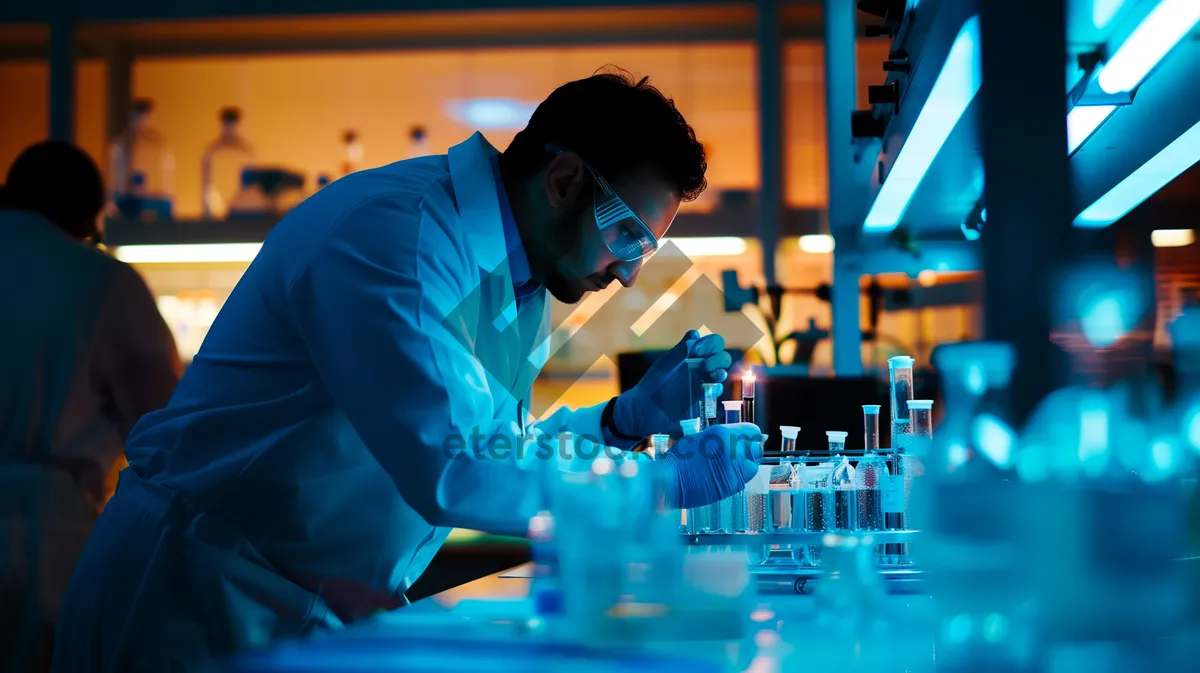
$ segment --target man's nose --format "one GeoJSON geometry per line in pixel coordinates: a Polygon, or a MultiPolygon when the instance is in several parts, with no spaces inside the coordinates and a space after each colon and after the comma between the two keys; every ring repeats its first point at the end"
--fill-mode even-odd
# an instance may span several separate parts
{"type": "Polygon", "coordinates": [[[630,262],[617,262],[609,267],[609,272],[622,286],[627,288],[632,287],[635,283],[642,266],[642,259],[630,262]]]}

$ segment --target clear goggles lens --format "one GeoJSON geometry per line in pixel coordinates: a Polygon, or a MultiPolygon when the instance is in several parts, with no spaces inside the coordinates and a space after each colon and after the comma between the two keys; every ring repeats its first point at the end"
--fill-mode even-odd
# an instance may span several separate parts
{"type": "Polygon", "coordinates": [[[610,251],[621,261],[635,261],[650,255],[658,246],[658,241],[651,231],[615,193],[603,178],[594,172],[594,208],[596,221],[603,238],[610,251]]]}

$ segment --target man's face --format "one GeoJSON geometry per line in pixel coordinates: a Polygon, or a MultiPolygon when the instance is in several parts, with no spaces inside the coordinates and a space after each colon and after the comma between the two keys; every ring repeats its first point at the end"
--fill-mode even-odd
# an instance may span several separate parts
{"type": "MultiPolygon", "coordinates": [[[[555,157],[547,171],[545,181],[546,198],[555,215],[547,230],[547,239],[539,260],[531,260],[541,271],[541,281],[556,299],[569,304],[578,303],[587,292],[602,290],[615,281],[628,288],[634,284],[643,260],[622,261],[609,249],[597,224],[594,207],[594,182],[590,172],[576,154],[565,153],[555,157]]],[[[616,194],[650,229],[658,240],[665,235],[680,206],[680,199],[674,188],[649,170],[642,170],[609,183],[616,194]]]]}

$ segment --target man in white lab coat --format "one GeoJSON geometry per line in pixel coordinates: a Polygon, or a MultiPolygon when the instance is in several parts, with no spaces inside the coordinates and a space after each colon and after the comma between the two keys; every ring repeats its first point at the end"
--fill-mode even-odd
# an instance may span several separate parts
{"type": "Polygon", "coordinates": [[[107,495],[106,478],[121,454],[124,439],[141,415],[165,405],[179,378],[179,364],[173,340],[138,272],[91,246],[105,194],[99,170],[85,153],[68,143],[43,142],[26,149],[13,163],[0,198],[0,287],[4,288],[5,315],[0,335],[0,671],[43,670],[49,666],[49,636],[75,562],[107,495]]]}
{"type": "MultiPolygon", "coordinates": [[[[321,190],[281,221],[224,305],[169,406],[141,421],[126,449],[130,465],[89,543],[71,584],[56,644],[55,671],[180,671],[214,658],[404,605],[404,591],[421,575],[453,526],[521,536],[538,507],[541,472],[558,464],[517,452],[532,382],[545,359],[546,293],[570,303],[615,281],[630,286],[684,201],[705,187],[703,150],[675,105],[647,83],[618,75],[601,75],[563,85],[549,97],[501,156],[479,133],[440,156],[419,158],[353,174],[321,190]]],[[[691,332],[630,391],[592,408],[559,411],[535,424],[532,434],[572,431],[578,440],[626,449],[648,434],[675,430],[686,415],[684,357],[702,358],[710,380],[722,381],[731,362],[720,337],[691,332]]],[[[714,429],[715,444],[726,448],[735,432],[756,437],[743,452],[717,450],[653,464],[674,478],[676,506],[704,505],[737,492],[753,476],[761,449],[756,428],[748,425],[714,429]]]]}

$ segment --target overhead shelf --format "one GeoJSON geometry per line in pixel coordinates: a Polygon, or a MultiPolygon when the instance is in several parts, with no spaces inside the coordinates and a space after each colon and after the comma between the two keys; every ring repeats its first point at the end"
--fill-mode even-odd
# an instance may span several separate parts
{"type": "MultiPolygon", "coordinates": [[[[331,13],[329,4],[301,2],[265,8],[225,2],[208,3],[116,3],[112,11],[83,12],[74,28],[79,57],[202,55],[328,51],[347,52],[409,49],[635,43],[749,41],[755,36],[755,2],[692,2],[612,3],[594,2],[554,3],[409,3],[402,8],[371,2],[344,3],[331,13]]],[[[786,4],[782,11],[784,36],[791,39],[815,39],[820,37],[820,2],[810,0],[786,4]]],[[[13,34],[14,40],[0,40],[0,57],[26,56],[48,50],[49,30],[13,34]]],[[[0,22],[14,20],[0,14],[0,22]]]]}
{"type": "MultiPolygon", "coordinates": [[[[178,220],[167,222],[144,222],[110,219],[105,224],[105,243],[110,246],[249,243],[261,243],[276,223],[275,218],[247,219],[233,221],[178,220]]],[[[728,208],[705,214],[683,213],[678,216],[671,230],[672,235],[680,237],[723,236],[754,237],[757,233],[757,212],[752,206],[728,208]]],[[[813,209],[791,209],[785,213],[780,233],[784,238],[820,233],[825,211],[813,209]]]]}

